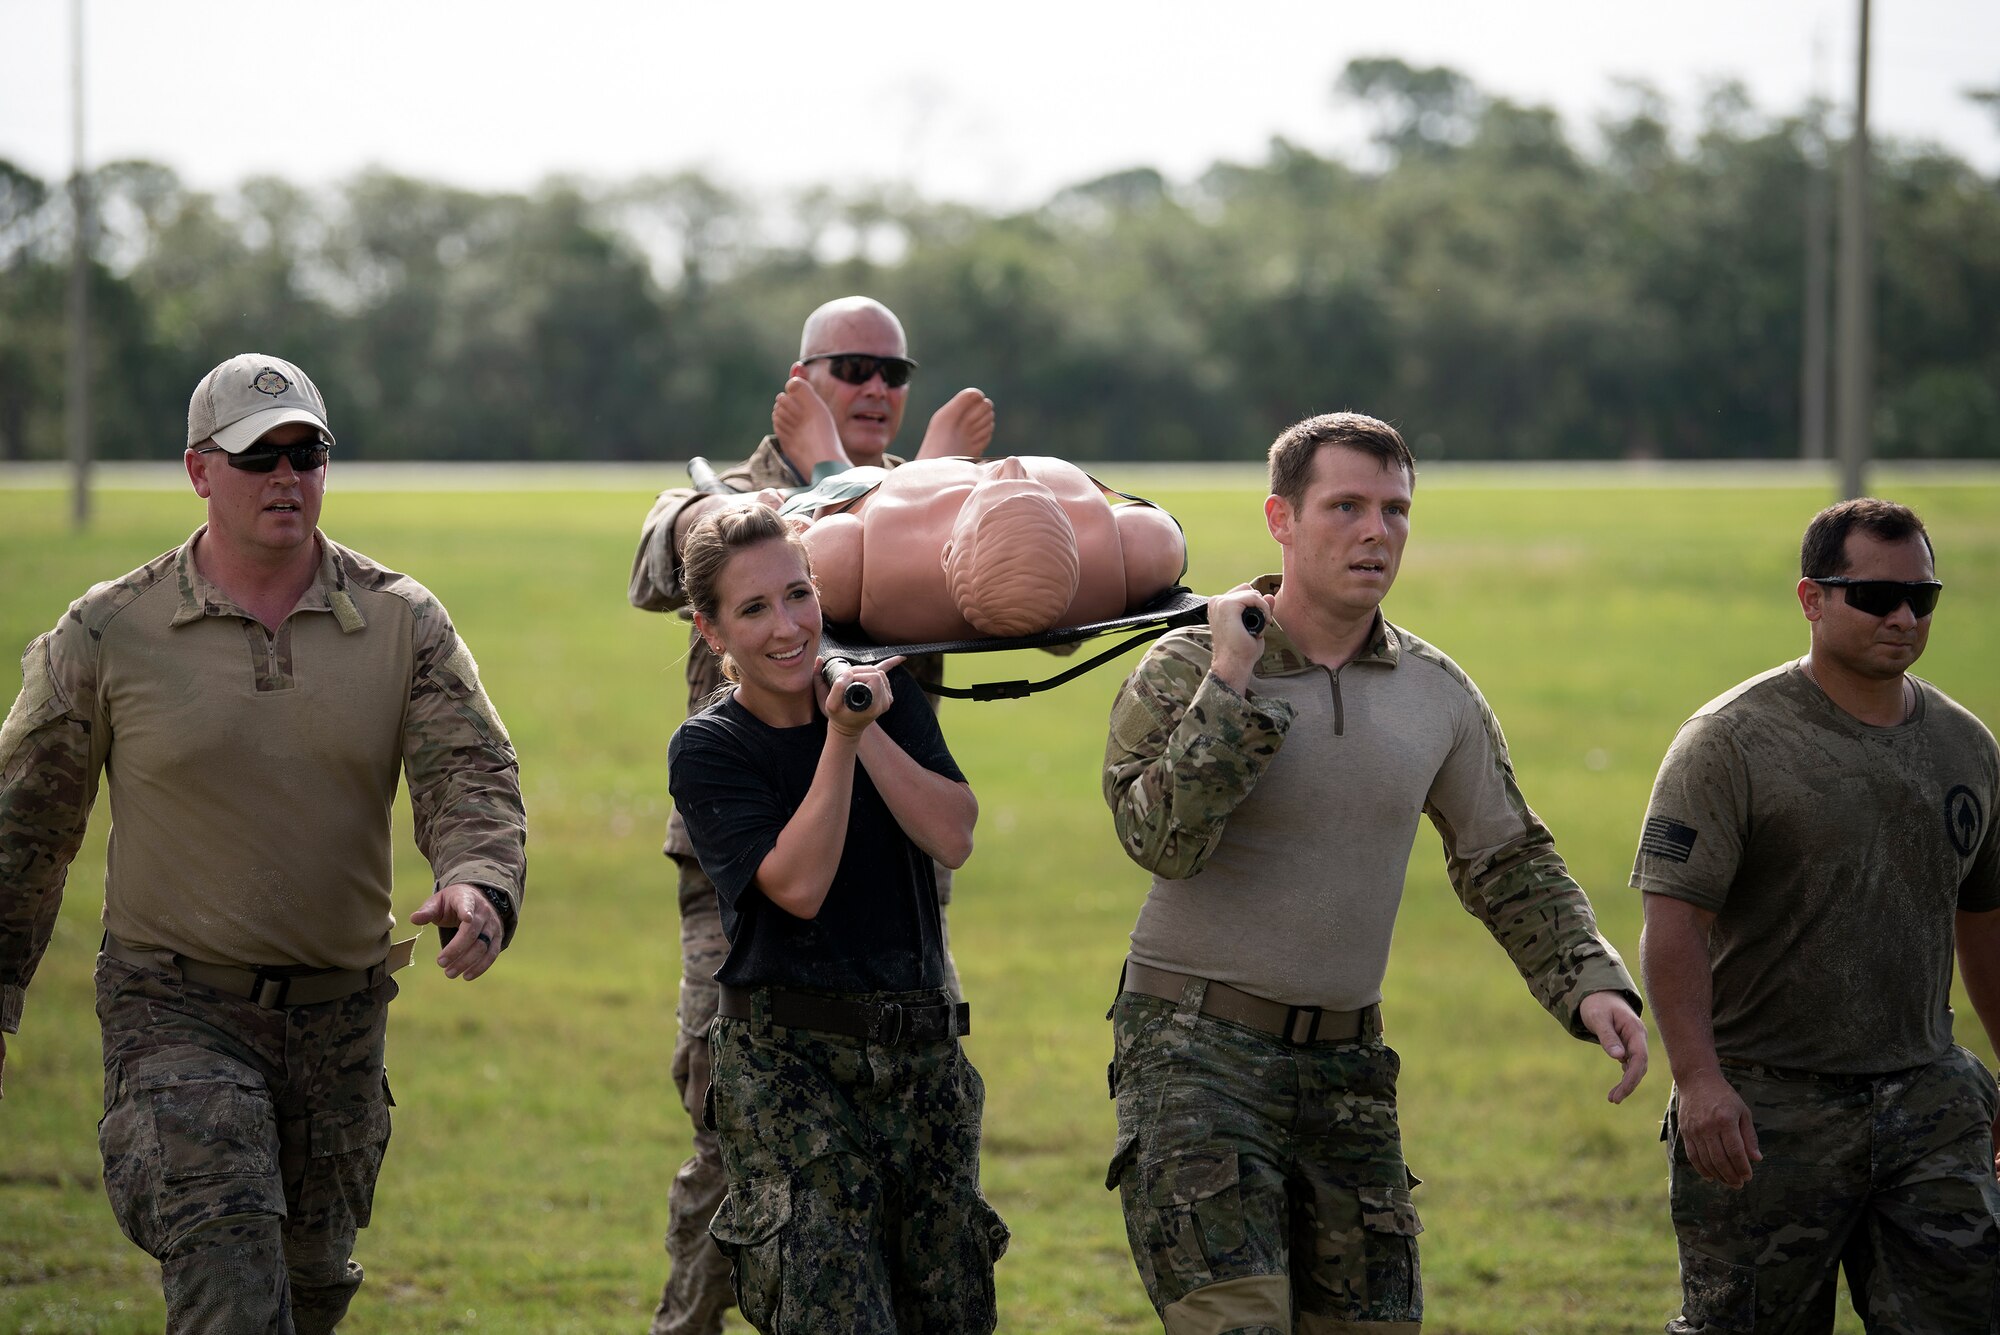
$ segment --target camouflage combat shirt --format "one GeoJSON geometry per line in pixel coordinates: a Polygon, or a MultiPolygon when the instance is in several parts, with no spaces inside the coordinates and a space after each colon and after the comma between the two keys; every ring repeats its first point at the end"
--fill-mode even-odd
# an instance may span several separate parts
{"type": "MultiPolygon", "coordinates": [[[[703,494],[689,487],[660,492],[643,524],[628,587],[628,599],[635,608],[651,611],[679,611],[683,618],[691,620],[679,557],[673,546],[673,527],[682,510],[703,494]]],[[[805,486],[807,481],[789,461],[775,436],[766,436],[742,465],[719,474],[720,482],[737,492],[754,492],[765,488],[790,489],[805,486]]],[[[709,703],[724,684],[719,659],[691,627],[685,665],[688,693],[687,716],[692,716],[709,703]]],[[[943,680],[943,659],[940,654],[910,657],[904,665],[923,685],[935,685],[943,680]]],[[[665,851],[670,856],[694,857],[694,851],[678,809],[670,816],[665,851]]],[[[905,462],[893,455],[884,455],[884,466],[893,467],[905,462]]],[[[925,695],[935,710],[938,698],[926,691],[925,695]]]]}
{"type": "Polygon", "coordinates": [[[1981,720],[1917,677],[1916,713],[1900,727],[1872,727],[1839,710],[1795,662],[1760,674],[1706,705],[1681,728],[1664,759],[1653,790],[1632,877],[1634,888],[1687,901],[1716,914],[1710,933],[1714,1038],[1719,1056],[1764,1065],[1833,1074],[1874,1074],[1935,1061],[1952,1043],[1951,987],[1956,912],[2000,909],[2000,833],[1992,817],[2000,792],[2000,750],[1981,720]]]}
{"type": "Polygon", "coordinates": [[[512,743],[480,685],[475,662],[437,599],[419,584],[319,535],[321,561],[313,584],[274,635],[201,575],[192,556],[204,530],[125,577],[93,587],[23,657],[24,687],[0,733],[0,1031],[16,1030],[25,989],[50,939],[65,881],[103,775],[108,776],[113,813],[103,910],[106,928],[126,943],[219,964],[366,968],[384,959],[393,923],[389,814],[401,774],[408,774],[417,842],[440,884],[468,882],[505,892],[519,909],[525,872],[525,822],[512,743]]]}
{"type": "MultiPolygon", "coordinates": [[[[1461,901],[1505,949],[1542,1005],[1579,1038],[1588,1038],[1577,1011],[1589,993],[1613,989],[1638,1002],[1634,983],[1517,785],[1498,722],[1474,685],[1449,657],[1378,615],[1371,641],[1338,671],[1312,663],[1273,621],[1246,697],[1209,675],[1212,648],[1207,626],[1178,631],[1159,640],[1125,684],[1112,709],[1103,785],[1122,847],[1155,876],[1132,936],[1132,960],[1214,980],[1281,1004],[1353,1010],[1378,1002],[1418,817],[1427,814],[1443,838],[1449,876],[1461,901]]],[[[1278,578],[1267,575],[1257,587],[1275,593],[1278,578]]]]}

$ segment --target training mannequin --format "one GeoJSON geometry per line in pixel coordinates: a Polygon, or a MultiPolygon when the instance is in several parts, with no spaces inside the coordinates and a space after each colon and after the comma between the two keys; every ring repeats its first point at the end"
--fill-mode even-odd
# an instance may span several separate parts
{"type": "Polygon", "coordinates": [[[1171,516],[1147,503],[1112,505],[1103,488],[1074,464],[1053,457],[1019,456],[998,460],[918,459],[891,471],[857,470],[828,480],[832,497],[821,505],[799,496],[785,508],[812,517],[805,535],[825,617],[830,622],[857,624],[874,640],[887,644],[1018,636],[1114,618],[1136,609],[1177,581],[1185,568],[1185,540],[1171,516]],[[875,484],[860,495],[838,500],[842,491],[872,479],[875,484]]]}

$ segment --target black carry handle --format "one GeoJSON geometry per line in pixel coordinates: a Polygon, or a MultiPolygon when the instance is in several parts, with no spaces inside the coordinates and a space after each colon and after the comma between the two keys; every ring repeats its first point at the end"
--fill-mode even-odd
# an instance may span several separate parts
{"type": "MultiPolygon", "coordinates": [[[[1242,625],[1254,637],[1261,637],[1267,624],[1267,615],[1263,607],[1256,605],[1244,607],[1242,611],[1242,625]]],[[[1207,606],[1212,609],[1213,601],[1207,606]]]]}
{"type": "MultiPolygon", "coordinates": [[[[848,685],[841,696],[848,711],[858,713],[864,712],[873,706],[873,689],[865,683],[855,682],[848,685]]],[[[834,657],[826,660],[821,670],[823,679],[830,688],[855,665],[843,658],[834,657]]]]}

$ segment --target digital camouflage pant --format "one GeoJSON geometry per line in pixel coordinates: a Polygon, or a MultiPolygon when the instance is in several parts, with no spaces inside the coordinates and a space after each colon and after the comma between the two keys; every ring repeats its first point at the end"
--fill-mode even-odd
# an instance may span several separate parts
{"type": "MultiPolygon", "coordinates": [[[[723,1251],[732,1257],[737,1298],[745,1319],[766,1335],[985,1334],[997,1324],[993,1272],[1009,1233],[979,1190],[979,1148],[984,1086],[956,1039],[891,1045],[769,1024],[763,991],[757,991],[749,1020],[718,1018],[711,1029],[714,1060],[712,1110],[729,1186],[710,1228],[723,1251]]],[[[923,1005],[941,998],[935,993],[861,995],[852,999],[923,1005]]]]}
{"type": "Polygon", "coordinates": [[[265,1009],[155,970],[100,957],[96,967],[97,1007],[103,1036],[106,1111],[99,1130],[107,1193],[123,1233],[161,1264],[169,1333],[310,1335],[335,1329],[363,1278],[351,1258],[357,1231],[369,1222],[374,1187],[391,1129],[383,1061],[387,1006],[397,991],[393,979],[340,1000],[286,1009],[265,1009]]]}
{"type": "Polygon", "coordinates": [[[1352,1041],[1295,1046],[1237,1024],[1199,1014],[1203,984],[1196,982],[1178,1003],[1123,992],[1114,1005],[1113,1091],[1117,1102],[1118,1141],[1105,1184],[1120,1191],[1131,1250],[1143,1283],[1169,1335],[1318,1335],[1417,1331],[1423,1316],[1417,1238],[1422,1228],[1409,1191],[1416,1181],[1403,1160],[1395,1103],[1399,1058],[1375,1033],[1352,1041]]]}
{"type": "Polygon", "coordinates": [[[1691,1166],[1677,1132],[1677,1096],[1671,1098],[1662,1133],[1669,1146],[1671,1211],[1679,1245],[1684,1307],[1666,1328],[1673,1335],[1750,1332],[1760,1335],[1823,1335],[1834,1327],[1837,1268],[1845,1268],[1854,1304],[1869,1331],[1914,1335],[1988,1335],[1997,1329],[1996,1265],[2000,1265],[2000,1187],[1996,1187],[1992,1130],[1996,1107],[1995,1082],[1973,1055],[1957,1047],[1927,1066],[1876,1077],[1827,1077],[1727,1064],[1724,1073],[1749,1107],[1762,1156],[1745,1188],[1736,1191],[1702,1179],[1691,1166]]]}
{"type": "MultiPolygon", "coordinates": [[[[726,1310],[734,1303],[729,1262],[717,1248],[707,1229],[725,1194],[725,1177],[715,1134],[703,1124],[703,1110],[711,1069],[708,1029],[717,1012],[718,990],[713,977],[728,954],[716,890],[692,855],[676,855],[683,963],[671,1073],[676,1090],[693,1126],[693,1152],[675,1174],[668,1195],[669,1224],[665,1242],[671,1267],[652,1321],[651,1335],[720,1335],[726,1310]]],[[[940,903],[949,903],[950,869],[937,867],[940,903]]],[[[960,991],[945,935],[947,979],[955,999],[960,991]]]]}

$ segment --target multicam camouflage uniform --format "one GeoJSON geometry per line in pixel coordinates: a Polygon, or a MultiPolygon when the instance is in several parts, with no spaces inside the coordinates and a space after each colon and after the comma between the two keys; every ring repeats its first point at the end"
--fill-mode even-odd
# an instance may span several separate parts
{"type": "MultiPolygon", "coordinates": [[[[732,1299],[728,1264],[709,1237],[708,1226],[723,1198],[726,1180],[715,1134],[703,1125],[702,1109],[712,1067],[707,1034],[718,1007],[714,975],[727,953],[715,888],[700,868],[679,811],[670,816],[664,853],[676,863],[681,930],[682,971],[671,1073],[677,1091],[693,1125],[693,1154],[679,1167],[669,1191],[669,1225],[665,1243],[672,1265],[651,1327],[652,1335],[716,1335],[732,1299]]],[[[645,611],[676,611],[686,607],[687,596],[673,544],[673,527],[681,511],[701,494],[685,487],[660,493],[643,526],[628,589],[629,602],[645,611]]],[[[719,475],[724,484],[737,492],[795,488],[805,483],[772,436],[766,436],[743,465],[719,475]]],[[[685,661],[690,715],[724,686],[719,660],[692,629],[685,661]]],[[[942,680],[942,656],[911,658],[905,665],[926,686],[942,680]]],[[[953,872],[939,863],[936,873],[940,906],[949,906],[953,872]]],[[[948,948],[946,966],[953,996],[960,992],[948,948]]],[[[886,455],[890,467],[902,461],[886,455]]]]}
{"type": "Polygon", "coordinates": [[[392,980],[323,1003],[265,1008],[182,978],[177,959],[290,972],[379,966],[389,949],[388,812],[398,767],[408,776],[418,840],[441,883],[478,883],[518,907],[524,873],[524,820],[512,747],[442,606],[421,586],[323,538],[317,579],[276,634],[264,629],[198,573],[192,553],[200,532],[183,547],[88,593],[24,657],[24,687],[0,732],[0,1031],[17,1032],[27,986],[50,940],[70,862],[81,841],[102,770],[120,807],[106,887],[106,925],[147,964],[100,956],[96,986],[104,1040],[106,1113],[101,1128],[107,1190],[123,1231],[161,1263],[170,1331],[327,1331],[339,1320],[362,1276],[348,1254],[366,1221],[390,1125],[381,1051],[392,980]],[[204,747],[236,748],[248,772],[267,762],[314,792],[234,792],[245,780],[223,763],[155,774],[144,757],[189,754],[193,729],[204,747]],[[304,852],[284,866],[262,866],[263,821],[304,852]],[[319,751],[312,731],[330,726],[358,736],[345,751],[319,751]],[[386,738],[386,755],[362,755],[363,739],[386,738]],[[203,818],[159,819],[178,801],[203,818]],[[174,862],[201,870],[175,879],[174,862]]]}
{"type": "Polygon", "coordinates": [[[362,1281],[362,1267],[350,1259],[358,1230],[369,1223],[375,1184],[390,1134],[390,1097],[382,1066],[388,1004],[397,991],[394,980],[331,1002],[272,1010],[183,982],[163,969],[139,968],[106,956],[97,962],[98,1013],[105,1043],[105,1113],[99,1132],[107,1190],[122,1232],[160,1261],[170,1330],[193,1332],[273,1329],[313,1332],[334,1330],[362,1281]]]}
{"type": "Polygon", "coordinates": [[[1635,888],[1708,911],[1709,1022],[1723,1076],[1748,1107],[1761,1156],[1741,1189],[1707,1181],[1693,1166],[1681,1135],[1679,1090],[1670,1099],[1661,1134],[1669,1150],[1671,1211],[1679,1246],[1684,1305],[1666,1328],[1675,1335],[1725,1331],[1812,1335],[1833,1329],[1837,1270],[1845,1269],[1854,1306],[1869,1330],[1922,1335],[2000,1330],[2000,1188],[1994,1170],[1995,1081],[1974,1056],[1952,1042],[1951,981],[1959,918],[2000,912],[2000,750],[1984,724],[1933,686],[1912,676],[1914,714],[1899,727],[1871,727],[1837,709],[1796,661],[1751,678],[1703,707],[1678,733],[1657,777],[1632,878],[1635,888]]]}
{"type": "MultiPolygon", "coordinates": [[[[772,1025],[760,990],[750,1019],[717,1018],[711,1032],[717,1058],[712,1107],[732,1185],[713,1223],[714,1236],[733,1259],[744,1316],[759,1330],[775,1335],[935,1332],[976,1335],[997,1325],[992,1267],[1006,1249],[1009,1231],[981,1195],[977,1175],[984,1085],[956,1039],[889,1044],[772,1025]]],[[[942,993],[857,994],[851,1000],[928,1006],[945,1000],[942,993]]]]}
{"type": "Polygon", "coordinates": [[[1973,1054],[1956,1046],[1936,1062],[1883,1076],[1833,1076],[1725,1062],[1724,1074],[1749,1108],[1761,1155],[1748,1184],[1737,1190],[1703,1178],[1692,1166],[1678,1131],[1678,1095],[1671,1096],[1663,1132],[1670,1154],[1670,1206],[1679,1248],[1684,1308],[1665,1327],[1670,1335],[1740,1331],[1771,1335],[1824,1335],[1835,1327],[1835,1268],[1846,1266],[1852,1302],[1870,1332],[1987,1334],[1996,1328],[1995,1278],[2000,1265],[2000,1195],[1993,1169],[1995,1081],[1973,1054]]]}
{"type": "Polygon", "coordinates": [[[1106,1184],[1120,1190],[1133,1254],[1149,1295],[1171,1335],[1219,1335],[1223,1332],[1416,1331],[1423,1316],[1416,1239],[1421,1230],[1396,1122],[1397,1055],[1381,1042],[1380,982],[1419,808],[1440,828],[1456,893],[1514,960],[1536,998],[1577,1038],[1590,1038],[1577,1013],[1587,994],[1614,989],[1637,1001],[1634,985],[1515,783],[1496,720],[1469,680],[1439,651],[1378,617],[1373,639],[1338,673],[1313,665],[1272,623],[1247,698],[1208,675],[1212,643],[1205,627],[1163,637],[1128,680],[1113,707],[1103,783],[1123,848],[1155,874],[1129,963],[1181,974],[1186,985],[1176,1001],[1123,990],[1113,1008],[1119,1137],[1106,1184]],[[1223,987],[1283,1006],[1357,1014],[1358,1036],[1296,1043],[1202,1011],[1208,992],[1223,987]]]}

